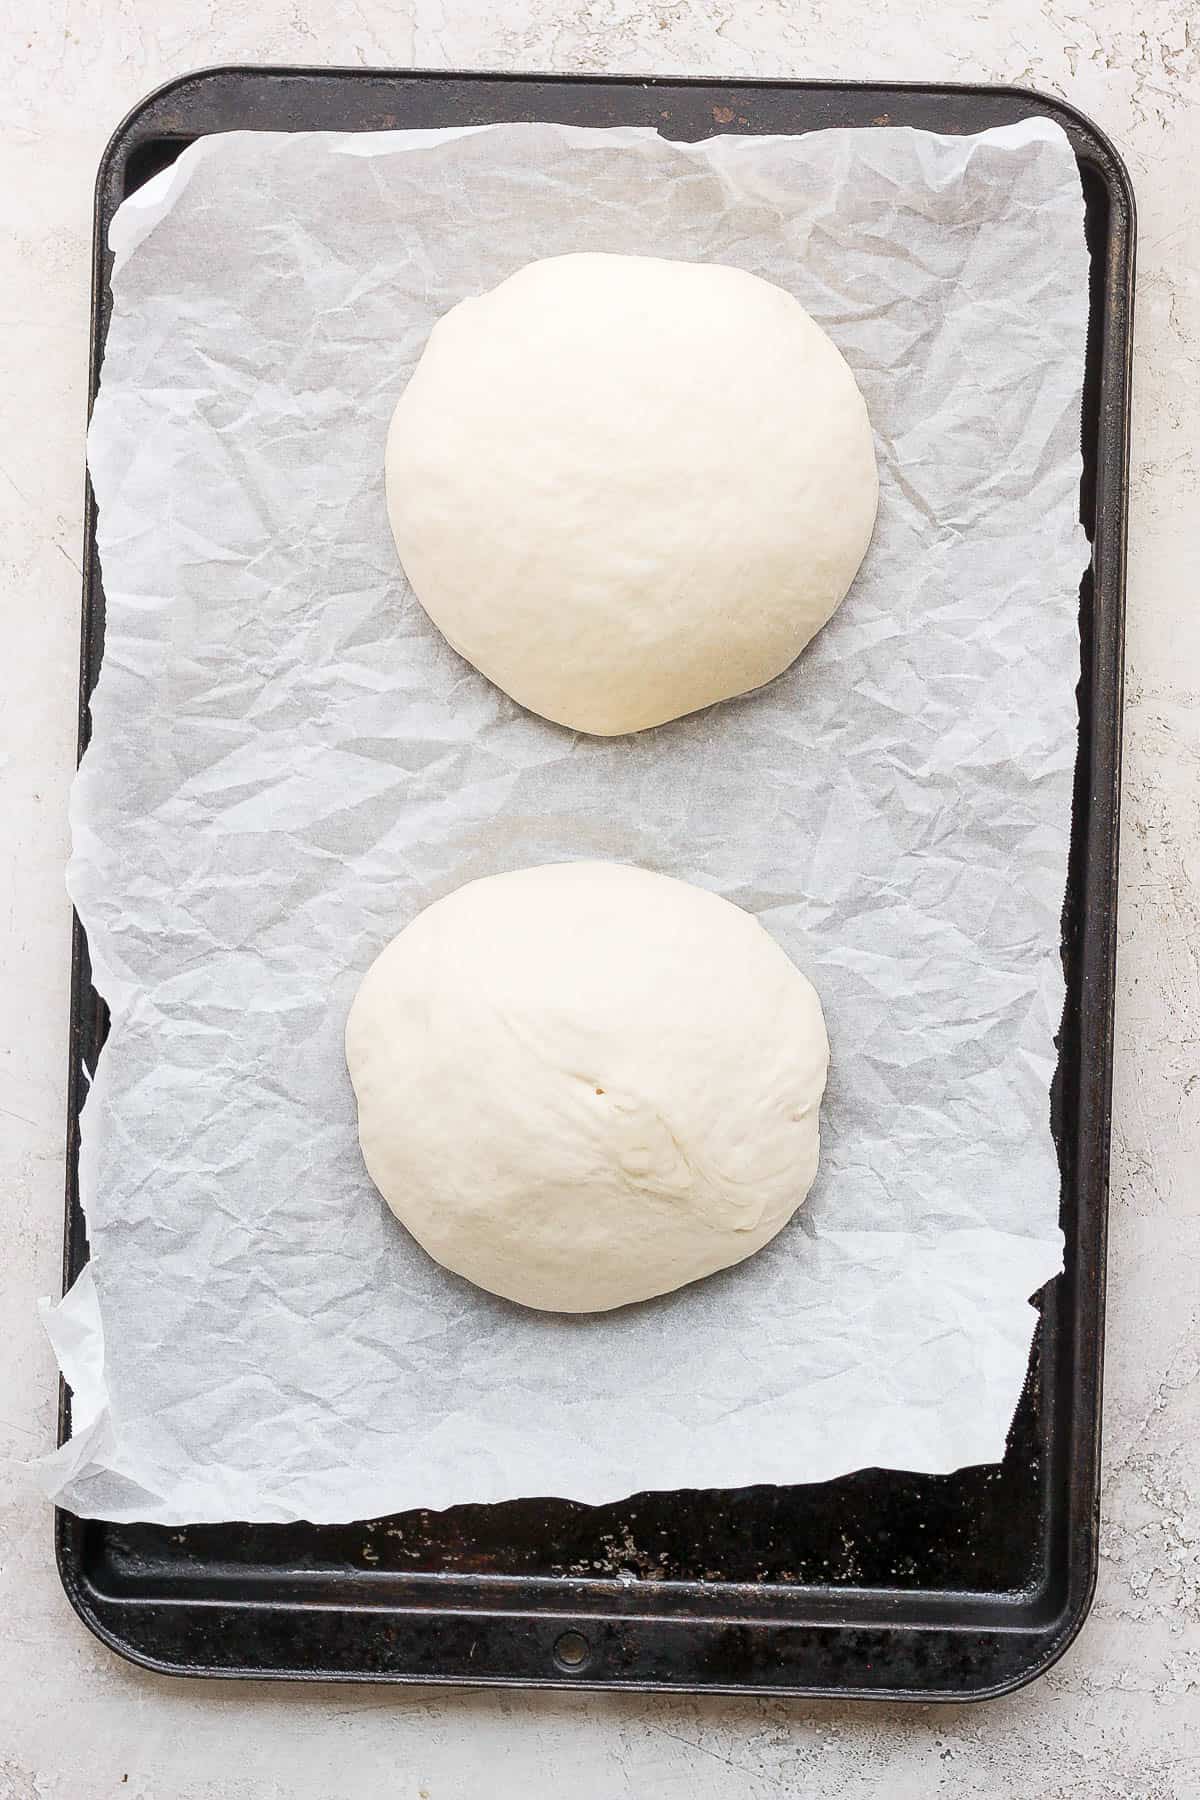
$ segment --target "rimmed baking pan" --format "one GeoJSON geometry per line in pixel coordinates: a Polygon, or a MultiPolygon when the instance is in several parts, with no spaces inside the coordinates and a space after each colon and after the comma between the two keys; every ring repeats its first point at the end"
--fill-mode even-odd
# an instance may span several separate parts
{"type": "MultiPolygon", "coordinates": [[[[103,157],[96,192],[91,381],[95,396],[110,311],[108,229],[118,204],[202,134],[237,129],[367,131],[517,120],[653,126],[670,138],[896,125],[967,134],[1039,114],[1063,126],[1079,160],[1090,262],[1089,326],[1083,409],[1081,513],[1093,550],[1079,599],[1082,652],[1074,813],[1062,936],[1068,995],[1050,1107],[1061,1167],[1067,1270],[1044,1290],[1030,1371],[1003,1463],[936,1477],[870,1469],[823,1485],[645,1494],[600,1509],[549,1498],[408,1514],[352,1525],[119,1526],[57,1513],[58,1560],[66,1592],[85,1623],[114,1650],[161,1672],[259,1677],[622,1687],[927,1699],[995,1696],[1034,1677],[1060,1654],[1084,1620],[1095,1577],[1105,1236],[1113,1017],[1129,383],[1134,245],[1134,203],[1123,164],[1099,131],[1065,104],[1014,88],[221,68],[182,78],[148,97],[121,125],[103,157]]],[[[73,951],[65,1283],[88,1259],[77,1188],[78,1115],[108,1025],[77,921],[73,951]]],[[[104,604],[90,493],[85,521],[80,750],[103,651],[104,604]]],[[[69,1432],[69,1395],[63,1393],[61,1434],[69,1432]]]]}

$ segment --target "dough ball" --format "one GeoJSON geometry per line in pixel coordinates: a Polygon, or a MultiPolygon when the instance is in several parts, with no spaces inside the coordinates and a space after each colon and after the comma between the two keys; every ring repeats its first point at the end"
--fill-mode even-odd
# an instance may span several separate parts
{"type": "Polygon", "coordinates": [[[455,649],[523,706],[578,731],[611,736],[656,725],[768,682],[789,665],[840,604],[867,549],[877,509],[877,479],[871,428],[854,376],[832,342],[789,293],[735,267],[582,253],[531,263],[482,297],[464,300],[438,322],[392,420],[385,457],[389,514],[401,562],[422,605],[455,649]]]}
{"type": "Polygon", "coordinates": [[[658,1295],[748,1257],[777,1233],[804,1199],[815,1175],[819,1146],[818,1111],[827,1071],[828,1043],[816,991],[751,915],[705,890],[630,866],[579,862],[537,867],[471,882],[427,908],[386,948],[366,974],[350,1012],[346,1040],[365,1164],[389,1206],[434,1259],[480,1286],[527,1306],[567,1312],[602,1310],[658,1295]]]}

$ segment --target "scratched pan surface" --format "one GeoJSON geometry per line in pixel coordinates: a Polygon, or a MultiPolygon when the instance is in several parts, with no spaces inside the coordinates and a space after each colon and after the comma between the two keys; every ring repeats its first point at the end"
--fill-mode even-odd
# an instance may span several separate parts
{"type": "MultiPolygon", "coordinates": [[[[1062,935],[1069,993],[1050,1108],[1062,1167],[1066,1273],[1044,1291],[1031,1370],[1003,1463],[939,1477],[870,1470],[822,1485],[648,1494],[598,1509],[550,1498],[409,1514],[353,1525],[116,1526],[57,1513],[57,1548],[64,1588],[85,1623],[116,1651],[162,1672],[259,1677],[599,1686],[952,1700],[997,1694],[1029,1680],[1056,1659],[1083,1622],[1094,1587],[1112,1034],[1134,211],[1128,178],[1112,147],[1088,121],[1059,102],[1012,88],[618,79],[229,68],[186,77],[149,96],[119,128],[102,161],[96,195],[91,391],[95,392],[109,315],[107,229],[118,203],[204,133],[242,128],[367,130],[542,119],[582,125],[647,124],[681,140],[728,132],[778,133],[891,124],[966,134],[1038,113],[1063,125],[1080,161],[1090,259],[1090,320],[1083,411],[1081,512],[1094,552],[1080,590],[1082,665],[1073,829],[1062,935]]],[[[81,1068],[93,1069],[108,1026],[78,922],[74,934],[65,1275],[69,1283],[88,1258],[76,1184],[81,1068]]],[[[103,650],[104,606],[89,493],[86,513],[80,745],[103,650]]]]}

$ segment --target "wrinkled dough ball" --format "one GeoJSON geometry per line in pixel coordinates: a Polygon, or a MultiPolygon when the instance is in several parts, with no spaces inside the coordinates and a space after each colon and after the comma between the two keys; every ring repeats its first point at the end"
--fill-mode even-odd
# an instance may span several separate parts
{"type": "Polygon", "coordinates": [[[483,296],[462,301],[439,321],[393,416],[386,451],[387,504],[400,559],[418,599],[454,648],[514,699],[542,716],[585,733],[612,735],[648,728],[758,686],[781,674],[834,612],[855,576],[873,531],[878,489],[871,428],[854,376],[832,342],[789,293],[736,267],[585,253],[532,263],[483,296]]]}
{"type": "Polygon", "coordinates": [[[829,1058],[825,1027],[815,989],[751,915],[705,890],[631,866],[584,862],[537,867],[471,882],[427,908],[383,951],[364,978],[349,1015],[346,1042],[365,1164],[390,1208],[432,1257],[477,1285],[530,1307],[569,1312],[602,1310],[649,1298],[743,1260],[774,1237],[807,1195],[819,1160],[818,1112],[829,1058]]]}

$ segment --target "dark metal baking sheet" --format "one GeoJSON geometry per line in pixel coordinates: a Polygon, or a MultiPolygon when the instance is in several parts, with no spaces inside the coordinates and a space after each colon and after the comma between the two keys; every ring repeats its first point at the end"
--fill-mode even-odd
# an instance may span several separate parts
{"type": "MultiPolygon", "coordinates": [[[[190,75],[150,95],[120,126],[102,160],[96,192],[91,392],[94,397],[109,315],[107,229],[118,203],[202,134],[236,128],[372,130],[540,118],[584,125],[646,124],[685,140],[719,131],[769,133],[898,125],[965,134],[1039,113],[1063,125],[1080,161],[1091,263],[1080,510],[1094,549],[1081,589],[1080,727],[1064,938],[1068,994],[1050,1110],[1062,1167],[1066,1273],[1044,1290],[1034,1356],[1004,1462],[940,1477],[871,1470],[821,1485],[647,1494],[597,1509],[551,1498],[410,1514],[353,1525],[118,1526],[57,1514],[58,1561],[66,1591],[85,1624],[118,1652],[159,1671],[210,1675],[599,1686],[952,1700],[998,1694],[1029,1680],[1058,1657],[1085,1618],[1095,1578],[1105,1232],[1111,1076],[1134,206],[1127,173],[1097,128],[1064,104],[1022,89],[230,68],[190,75]]],[[[74,934],[65,1278],[69,1284],[88,1257],[76,1183],[81,1068],[93,1069],[108,1025],[78,923],[74,934]]],[[[102,653],[104,607],[89,491],[86,506],[80,748],[102,653]]]]}

